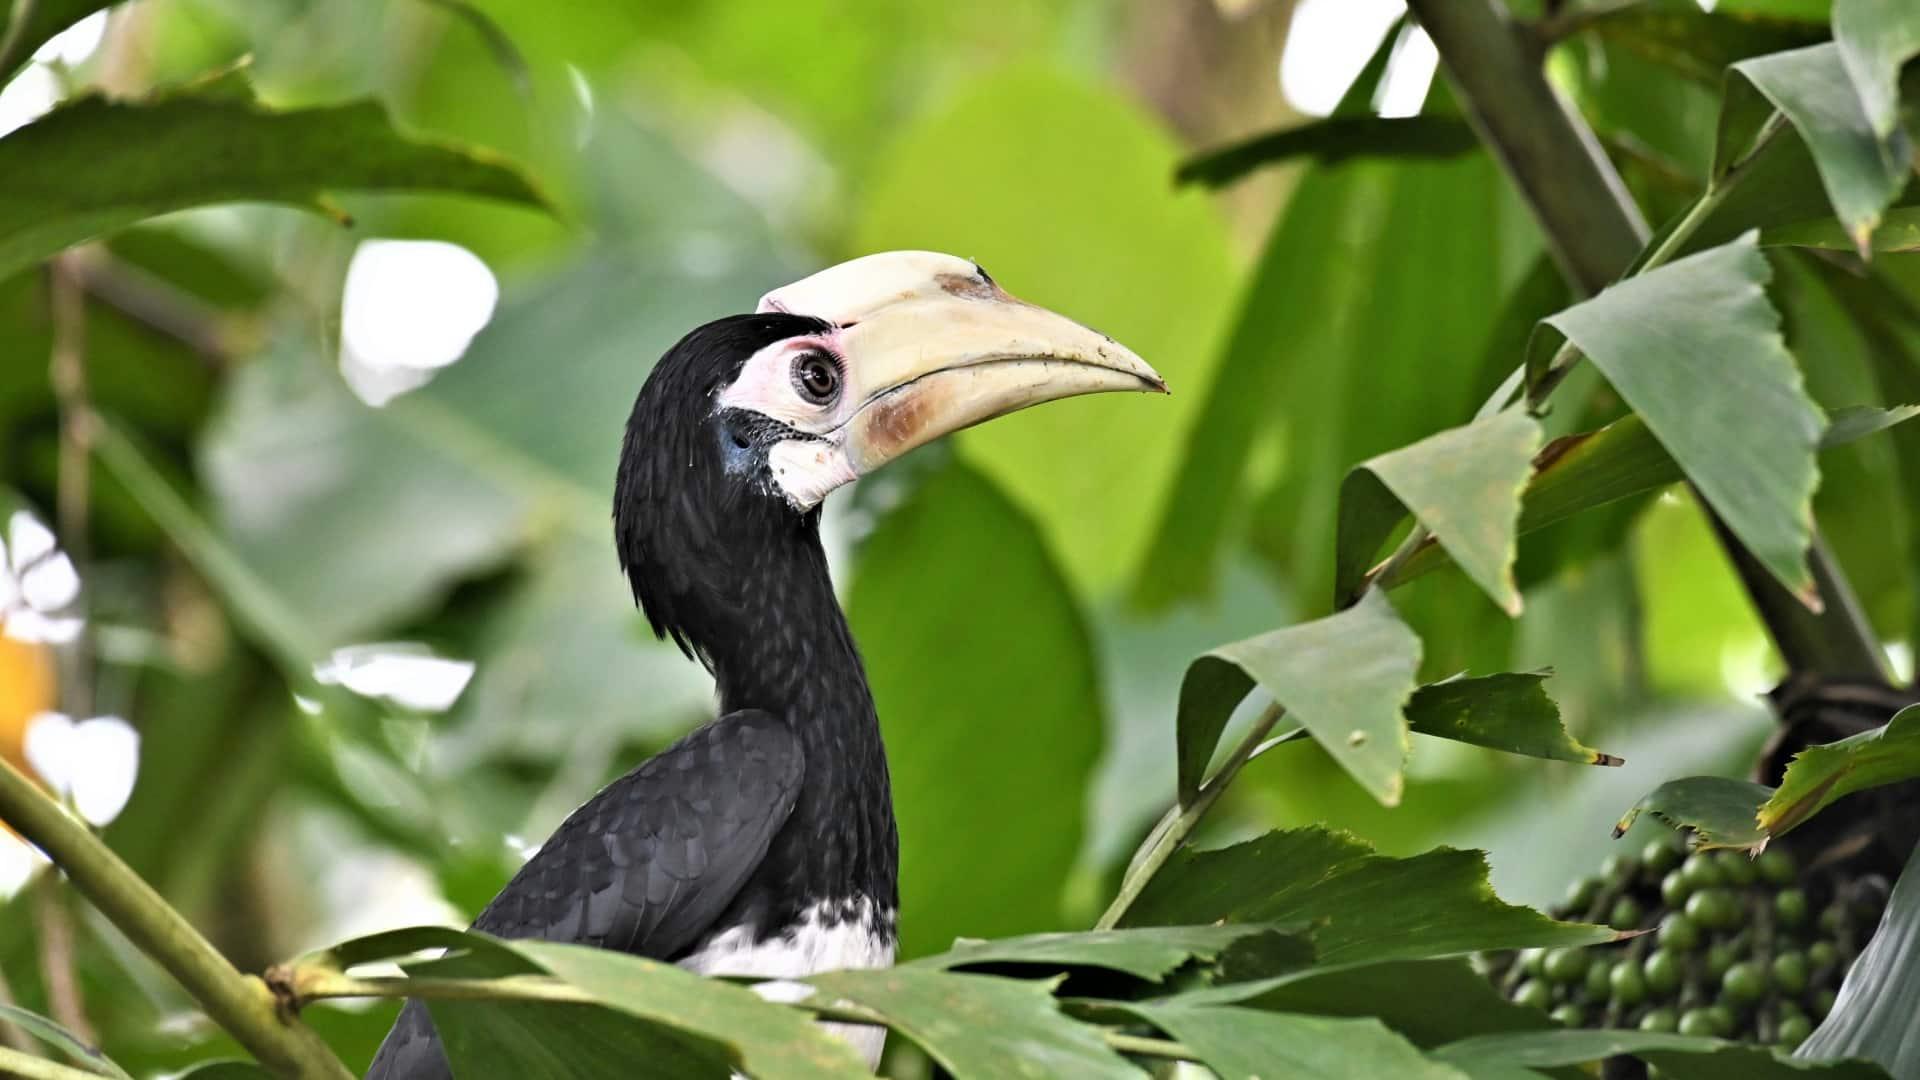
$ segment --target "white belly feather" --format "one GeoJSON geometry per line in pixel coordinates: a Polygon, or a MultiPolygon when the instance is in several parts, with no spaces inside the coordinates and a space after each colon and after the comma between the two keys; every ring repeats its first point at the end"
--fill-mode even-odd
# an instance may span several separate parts
{"type": "MultiPolygon", "coordinates": [[[[757,942],[745,928],[733,928],[709,938],[697,950],[680,961],[678,965],[701,974],[769,977],[802,976],[830,970],[890,967],[896,950],[893,934],[875,933],[875,925],[892,927],[891,911],[875,920],[872,903],[864,898],[853,901],[822,901],[809,908],[792,929],[757,942]]],[[[852,1045],[872,1067],[877,1066],[886,1034],[885,1028],[860,1024],[828,1023],[826,1029],[852,1045]]],[[[771,981],[754,985],[754,990],[767,1000],[789,1002],[804,999],[811,989],[797,982],[771,981]]]]}

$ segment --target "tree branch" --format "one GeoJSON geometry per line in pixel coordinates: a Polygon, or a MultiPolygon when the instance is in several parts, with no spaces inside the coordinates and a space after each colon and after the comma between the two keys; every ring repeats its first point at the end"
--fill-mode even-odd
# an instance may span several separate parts
{"type": "Polygon", "coordinates": [[[0,1076],[17,1077],[27,1080],[100,1080],[100,1074],[72,1067],[35,1055],[0,1047],[0,1076]]]}
{"type": "Polygon", "coordinates": [[[349,1080],[351,1075],[313,1031],[278,1014],[273,996],[261,980],[243,975],[96,836],[5,761],[0,761],[0,818],[44,851],[90,901],[146,954],[154,959],[200,1003],[209,1016],[266,1066],[281,1076],[349,1080]]]}

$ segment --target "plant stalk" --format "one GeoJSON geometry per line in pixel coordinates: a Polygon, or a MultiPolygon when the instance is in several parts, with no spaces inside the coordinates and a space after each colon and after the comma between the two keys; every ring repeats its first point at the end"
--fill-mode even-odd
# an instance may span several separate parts
{"type": "Polygon", "coordinates": [[[101,1080],[101,1074],[65,1065],[45,1058],[0,1046],[0,1076],[17,1077],[23,1080],[101,1080]]]}
{"type": "Polygon", "coordinates": [[[154,959],[201,1004],[207,1014],[268,1068],[284,1077],[348,1080],[350,1073],[312,1030],[283,1018],[276,1010],[274,998],[261,980],[243,975],[80,821],[76,820],[11,765],[0,760],[0,817],[42,850],[66,873],[76,888],[145,953],[154,959]]]}
{"type": "Polygon", "coordinates": [[[1113,929],[1168,859],[1184,844],[1244,765],[1263,748],[1263,740],[1285,714],[1284,707],[1272,702],[1256,719],[1218,771],[1201,786],[1192,802],[1185,806],[1176,805],[1148,837],[1142,854],[1132,862],[1114,899],[1095,924],[1094,930],[1113,929]]]}

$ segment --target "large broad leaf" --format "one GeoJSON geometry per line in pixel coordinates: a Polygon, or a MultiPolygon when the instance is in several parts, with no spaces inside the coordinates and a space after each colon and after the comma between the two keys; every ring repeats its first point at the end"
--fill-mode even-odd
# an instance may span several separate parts
{"type": "Polygon", "coordinates": [[[1773,791],[1763,784],[1723,777],[1699,776],[1667,781],[1643,797],[1618,820],[1613,829],[1616,838],[1624,834],[1643,811],[1676,828],[1693,830],[1699,846],[1708,848],[1721,847],[1757,848],[1767,837],[1757,824],[1757,810],[1773,791]]]}
{"type": "Polygon", "coordinates": [[[861,545],[848,612],[864,656],[887,742],[901,841],[903,953],[908,956],[943,949],[959,936],[994,937],[1057,926],[1062,895],[1079,849],[1090,781],[1103,744],[1103,711],[1088,629],[1064,575],[1035,526],[991,481],[962,463],[935,467],[861,545]],[[1017,748],[1017,752],[982,752],[985,747],[1017,748]]]}
{"type": "Polygon", "coordinates": [[[328,190],[433,191],[478,195],[545,208],[546,200],[523,174],[485,152],[408,138],[394,128],[382,107],[370,102],[278,112],[228,93],[186,93],[144,101],[113,101],[93,95],[68,104],[0,139],[0,277],[73,244],[166,212],[218,202],[267,201],[313,208],[328,190]]]}
{"type": "Polygon", "coordinates": [[[1375,1018],[1422,1047],[1431,1047],[1476,1035],[1544,1029],[1552,1024],[1543,1012],[1513,1004],[1463,958],[1363,963],[1330,968],[1316,967],[1271,977],[1210,987],[1162,999],[1167,1005],[1212,1006],[1239,1004],[1276,1011],[1335,1016],[1375,1018]]]}
{"type": "Polygon", "coordinates": [[[1874,133],[1890,145],[1900,125],[1899,81],[1902,64],[1920,52],[1920,8],[1903,0],[1836,0],[1832,18],[1834,38],[1843,64],[1874,133]]]}
{"type": "Polygon", "coordinates": [[[1432,1051],[1433,1058],[1472,1070],[1495,1066],[1546,1068],[1594,1063],[1615,1055],[1630,1054],[1642,1057],[1676,1080],[1812,1080],[1816,1078],[1867,1080],[1885,1075],[1877,1067],[1859,1062],[1817,1063],[1793,1058],[1767,1049],[1721,1039],[1664,1033],[1618,1030],[1562,1030],[1483,1035],[1451,1043],[1432,1051]]]}
{"type": "Polygon", "coordinates": [[[1072,967],[1093,967],[1126,972],[1139,978],[1157,981],[1192,960],[1213,961],[1235,943],[1255,935],[1280,933],[1292,937],[1304,937],[1298,929],[1250,924],[1152,927],[1073,933],[1045,933],[993,940],[961,942],[948,951],[912,961],[915,966],[944,969],[986,966],[1033,966],[1059,970],[1072,967]]]}
{"type": "Polygon", "coordinates": [[[1811,496],[1818,479],[1814,456],[1825,421],[1805,394],[1798,371],[1779,334],[1779,318],[1762,289],[1771,272],[1752,236],[1626,280],[1547,320],[1584,350],[1651,430],[1730,529],[1771,573],[1806,599],[1815,589],[1804,558],[1811,534],[1811,496]]]}
{"type": "Polygon", "coordinates": [[[1583,22],[1583,28],[1605,41],[1675,71],[1718,92],[1727,66],[1749,57],[1818,43],[1824,37],[1819,27],[1798,20],[1716,10],[1706,12],[1690,0],[1670,0],[1660,3],[1643,3],[1595,10],[1583,22]]]}
{"type": "MultiPolygon", "coordinates": [[[[1563,436],[1547,444],[1533,459],[1533,472],[1522,492],[1516,534],[1522,538],[1584,512],[1651,492],[1684,479],[1681,469],[1638,414],[1630,414],[1598,430],[1563,436]]],[[[1870,406],[1846,406],[1833,411],[1818,444],[1822,451],[1842,446],[1902,424],[1920,413],[1920,406],[1904,405],[1883,409],[1870,406]]],[[[1390,589],[1452,562],[1447,551],[1430,538],[1399,569],[1379,582],[1390,589]]]]}
{"type": "Polygon", "coordinates": [[[1758,847],[1768,838],[1787,833],[1841,797],[1866,789],[1920,777],[1920,706],[1904,709],[1886,724],[1833,743],[1810,747],[1793,757],[1777,790],[1753,782],[1714,777],[1692,777],[1669,781],[1642,798],[1617,824],[1615,834],[1623,833],[1643,810],[1673,825],[1697,830],[1704,847],[1758,847]]]}
{"type": "Polygon", "coordinates": [[[1840,45],[1829,43],[1746,60],[1732,67],[1741,78],[1729,82],[1719,157],[1723,164],[1739,155],[1753,116],[1761,111],[1754,102],[1738,100],[1740,95],[1761,95],[1790,119],[1808,148],[1835,213],[1854,242],[1864,251],[1884,211],[1907,183],[1913,147],[1905,132],[1893,125],[1884,133],[1878,131],[1845,66],[1840,45]]]}
{"type": "Polygon", "coordinates": [[[1544,689],[1550,671],[1451,679],[1421,687],[1407,704],[1406,715],[1411,731],[1528,756],[1586,764],[1616,766],[1624,764],[1624,759],[1583,746],[1565,730],[1558,706],[1544,689]]]}
{"type": "Polygon", "coordinates": [[[1779,788],[1758,809],[1759,826],[1774,837],[1785,833],[1841,797],[1868,788],[1920,777],[1920,707],[1908,707],[1883,725],[1834,743],[1809,747],[1797,754],[1787,768],[1779,788]]]}
{"type": "Polygon", "coordinates": [[[1369,459],[1349,473],[1341,491],[1336,574],[1336,603],[1346,599],[1362,581],[1367,564],[1406,511],[1412,513],[1477,585],[1511,615],[1518,616],[1522,602],[1512,574],[1522,491],[1532,471],[1532,460],[1541,440],[1540,425],[1521,409],[1510,409],[1369,459]]]}
{"type": "Polygon", "coordinates": [[[1897,881],[1875,934],[1845,976],[1835,1004],[1824,1021],[1796,1051],[1796,1056],[1815,1060],[1853,1056],[1875,1061],[1897,1078],[1920,1074],[1920,980],[1914,977],[1916,957],[1920,957],[1920,848],[1916,848],[1897,881]]]}
{"type": "MultiPolygon", "coordinates": [[[[1331,550],[1339,480],[1354,463],[1467,419],[1487,387],[1478,386],[1481,351],[1502,299],[1538,251],[1534,228],[1493,161],[1475,154],[1451,160],[1364,159],[1310,168],[1290,194],[1251,273],[1198,422],[1189,432],[1178,476],[1132,589],[1133,600],[1153,609],[1209,593],[1249,492],[1266,491],[1253,520],[1261,553],[1279,564],[1298,595],[1323,596],[1332,588],[1331,550]],[[1439,277],[1424,268],[1449,266],[1439,277]]],[[[1376,77],[1386,64],[1391,36],[1349,92],[1335,116],[1368,115],[1376,77]]],[[[1437,89],[1433,116],[1453,116],[1437,89]]]]}
{"type": "Polygon", "coordinates": [[[1413,1045],[1375,1019],[1341,1019],[1272,1012],[1239,1006],[1165,1005],[1129,1005],[1124,1007],[1192,1050],[1198,1059],[1224,1080],[1257,1080],[1262,1077],[1296,1077],[1305,1080],[1347,1080],[1354,1077],[1392,1077],[1413,1080],[1465,1080],[1465,1074],[1449,1065],[1429,1060],[1413,1045]]]}
{"type": "Polygon", "coordinates": [[[1404,860],[1379,855],[1361,841],[1317,827],[1274,832],[1224,849],[1178,852],[1146,888],[1122,921],[1131,926],[1172,925],[1206,922],[1316,922],[1313,936],[1319,961],[1326,964],[1453,955],[1487,948],[1593,944],[1612,940],[1618,935],[1604,927],[1557,922],[1534,910],[1503,903],[1489,887],[1484,853],[1443,848],[1404,860]]]}
{"type": "Polygon", "coordinates": [[[1117,394],[1060,403],[997,420],[958,436],[968,459],[1034,517],[1072,579],[1092,596],[1106,592],[1141,564],[1152,525],[1172,494],[1177,451],[1196,423],[1216,365],[1216,344],[1236,289],[1228,235],[1214,205],[1202,191],[1169,196],[1167,179],[1180,153],[1174,140],[1120,93],[1042,70],[1015,69],[978,79],[944,107],[909,128],[862,184],[867,193],[851,244],[854,250],[923,249],[960,253],[977,260],[1014,294],[1100,329],[1147,359],[1174,388],[1170,398],[1117,394]]]}
{"type": "Polygon", "coordinates": [[[1398,801],[1403,787],[1402,768],[1409,743],[1402,708],[1415,687],[1421,644],[1379,592],[1371,592],[1356,605],[1337,614],[1221,647],[1194,661],[1182,682],[1177,723],[1179,792],[1182,803],[1191,801],[1228,719],[1238,702],[1257,684],[1303,726],[1373,795],[1388,806],[1398,801]]]}
{"type": "Polygon", "coordinates": [[[1065,1017],[1059,1010],[1050,982],[977,975],[964,976],[907,967],[876,971],[847,971],[811,976],[804,981],[819,989],[815,999],[823,1004],[848,1001],[883,1016],[894,1029],[913,1040],[959,1080],[992,1080],[1003,1077],[1048,1080],[1055,1077],[1124,1078],[1135,1080],[1144,1074],[1107,1047],[1099,1029],[1065,1017]]]}
{"type": "Polygon", "coordinates": [[[389,957],[402,957],[431,945],[449,948],[448,956],[405,965],[413,976],[474,981],[458,1001],[429,1001],[456,1075],[548,1075],[542,1068],[585,1068],[585,1075],[617,1075],[616,1068],[631,1070],[634,1052],[723,1076],[728,1067],[759,1074],[827,1079],[866,1075],[854,1052],[796,1010],[764,1000],[748,988],[633,955],[583,946],[531,941],[503,941],[479,934],[422,926],[349,941],[268,975],[298,993],[304,972],[328,972],[389,957]],[[495,993],[497,1000],[472,1000],[495,993]]]}

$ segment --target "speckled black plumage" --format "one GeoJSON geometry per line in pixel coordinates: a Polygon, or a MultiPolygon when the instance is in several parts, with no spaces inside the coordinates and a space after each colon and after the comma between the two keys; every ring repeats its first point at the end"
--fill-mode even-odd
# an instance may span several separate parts
{"type": "MultiPolygon", "coordinates": [[[[692,331],[660,360],[636,401],[623,444],[613,511],[620,561],[656,634],[671,638],[714,672],[722,715],[613,783],[568,818],[477,919],[474,928],[498,935],[586,943],[664,960],[681,960],[719,932],[742,926],[754,940],[776,938],[824,900],[828,919],[866,917],[890,940],[897,901],[897,835],[877,718],[855,645],[835,598],[817,533],[817,511],[797,512],[782,497],[766,472],[766,447],[795,433],[752,413],[716,412],[715,399],[755,351],[774,342],[825,328],[816,320],[775,314],[729,317],[692,331]]],[[[380,1080],[446,1077],[448,1068],[425,1008],[409,1003],[367,1075],[380,1080]]]]}

